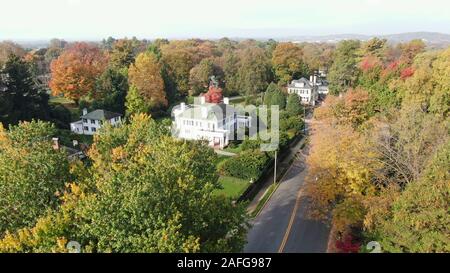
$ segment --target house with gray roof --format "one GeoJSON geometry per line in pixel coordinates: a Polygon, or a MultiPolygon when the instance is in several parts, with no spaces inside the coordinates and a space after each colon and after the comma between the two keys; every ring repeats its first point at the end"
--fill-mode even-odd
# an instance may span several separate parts
{"type": "Polygon", "coordinates": [[[122,115],[117,113],[112,112],[100,109],[98,109],[88,113],[86,107],[83,111],[83,115],[81,116],[79,121],[73,122],[70,125],[71,131],[77,134],[92,135],[96,133],[102,126],[105,122],[109,123],[114,126],[120,124],[121,122],[122,115]]]}
{"type": "Polygon", "coordinates": [[[289,84],[287,86],[288,93],[291,94],[293,93],[298,95],[300,98],[302,103],[304,104],[315,105],[315,104],[318,99],[318,91],[317,76],[311,76],[309,80],[303,77],[297,80],[294,80],[289,84]]]}
{"type": "Polygon", "coordinates": [[[204,140],[212,147],[222,149],[228,145],[232,135],[238,127],[250,127],[251,123],[251,118],[244,115],[239,115],[237,110],[229,104],[228,98],[224,98],[222,103],[206,103],[204,97],[200,97],[198,102],[191,105],[183,103],[174,107],[172,111],[173,122],[172,135],[177,138],[191,140],[204,140]]]}

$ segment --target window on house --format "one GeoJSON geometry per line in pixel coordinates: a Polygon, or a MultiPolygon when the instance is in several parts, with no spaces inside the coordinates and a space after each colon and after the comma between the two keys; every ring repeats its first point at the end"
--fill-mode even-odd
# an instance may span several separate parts
{"type": "Polygon", "coordinates": [[[88,120],[84,118],[83,117],[83,122],[86,123],[88,122],[88,120]]]}
{"type": "Polygon", "coordinates": [[[91,120],[91,122],[90,120],[91,124],[95,124],[95,120],[91,120]]]}
{"type": "Polygon", "coordinates": [[[89,127],[85,126],[83,127],[84,131],[88,131],[89,129],[89,127]]]}
{"type": "Polygon", "coordinates": [[[96,132],[96,128],[95,127],[91,127],[91,131],[94,132],[96,132]]]}

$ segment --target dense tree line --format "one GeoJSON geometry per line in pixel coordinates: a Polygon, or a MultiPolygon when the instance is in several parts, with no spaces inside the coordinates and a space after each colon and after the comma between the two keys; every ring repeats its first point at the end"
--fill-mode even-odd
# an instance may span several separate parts
{"type": "Polygon", "coordinates": [[[308,190],[315,216],[325,217],[331,214],[339,246],[347,246],[342,251],[356,250],[362,242],[378,241],[385,252],[450,252],[448,207],[450,180],[448,175],[449,153],[449,131],[448,107],[450,103],[450,49],[431,51],[426,51],[423,42],[415,41],[395,46],[389,45],[385,40],[373,39],[366,42],[344,41],[337,45],[334,62],[330,70],[331,92],[340,96],[329,96],[320,108],[316,109],[311,144],[311,153],[308,160],[310,166],[308,190]]]}
{"type": "Polygon", "coordinates": [[[68,162],[64,151],[52,149],[51,138],[54,128],[46,122],[21,123],[7,131],[0,127],[0,191],[1,195],[0,224],[0,252],[67,252],[66,242],[75,240],[81,244],[83,252],[240,252],[245,241],[246,223],[246,213],[243,204],[233,205],[230,199],[215,195],[213,191],[220,188],[214,163],[216,155],[212,150],[200,143],[179,141],[170,137],[165,126],[156,122],[143,113],[133,116],[128,124],[119,127],[105,126],[100,134],[95,137],[94,142],[88,153],[90,164],[83,164],[78,161],[68,162]]]}
{"type": "MultiPolygon", "coordinates": [[[[225,38],[215,41],[193,39],[184,41],[117,39],[111,37],[99,43],[69,43],[54,38],[46,49],[26,50],[11,42],[0,43],[0,161],[0,236],[0,251],[22,252],[67,251],[65,244],[72,239],[82,243],[83,251],[102,252],[210,252],[241,251],[245,238],[245,209],[213,194],[219,186],[211,150],[197,143],[178,142],[167,136],[166,128],[147,116],[163,114],[178,102],[207,91],[209,78],[215,75],[226,95],[253,95],[265,93],[260,103],[280,106],[280,143],[301,130],[303,109],[296,94],[287,96],[283,86],[292,79],[308,75],[318,69],[329,70],[330,95],[316,112],[309,158],[308,190],[316,217],[332,215],[333,224],[342,243],[350,236],[358,243],[378,240],[386,252],[448,252],[449,219],[448,214],[449,166],[448,109],[450,94],[450,50],[426,51],[422,40],[390,46],[385,40],[343,41],[336,45],[247,40],[238,42],[225,38]],[[48,92],[73,100],[79,107],[100,108],[126,114],[131,121],[120,128],[105,127],[95,138],[86,164],[68,162],[61,151],[51,148],[51,137],[56,134],[54,125],[32,119],[48,121],[63,129],[71,121],[67,108],[50,104],[48,92]]],[[[250,162],[258,140],[246,140],[242,145],[248,150],[240,162],[250,162]]],[[[255,177],[263,165],[256,162],[248,171],[255,177]]],[[[228,163],[227,172],[238,171],[239,164],[228,163]]],[[[265,155],[257,154],[261,162],[268,160],[265,155]]]]}
{"type": "Polygon", "coordinates": [[[170,109],[170,106],[189,96],[196,96],[207,91],[210,77],[215,76],[226,95],[253,95],[264,92],[270,83],[274,82],[282,86],[294,78],[305,76],[318,69],[327,69],[332,62],[333,46],[328,44],[310,44],[278,43],[273,40],[264,41],[246,40],[238,42],[225,38],[215,41],[194,39],[169,41],[164,39],[150,41],[134,39],[115,39],[110,37],[98,44],[81,42],[70,43],[56,39],[51,40],[48,47],[37,50],[26,50],[11,42],[0,43],[0,64],[5,64],[10,55],[14,55],[28,64],[32,79],[46,92],[50,88],[52,96],[62,96],[71,100],[80,108],[103,108],[125,114],[144,112],[158,115],[170,109]]]}

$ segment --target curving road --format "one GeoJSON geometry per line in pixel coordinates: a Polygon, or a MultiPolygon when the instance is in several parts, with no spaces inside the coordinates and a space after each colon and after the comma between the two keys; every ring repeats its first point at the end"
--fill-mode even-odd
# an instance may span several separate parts
{"type": "Polygon", "coordinates": [[[307,170],[305,164],[305,155],[300,151],[297,155],[293,163],[281,181],[279,186],[259,215],[251,222],[252,226],[247,235],[247,243],[244,249],[245,253],[269,253],[286,252],[300,253],[305,252],[309,253],[326,252],[330,227],[322,222],[308,219],[306,205],[308,200],[302,196],[304,185],[304,180],[307,170]]]}

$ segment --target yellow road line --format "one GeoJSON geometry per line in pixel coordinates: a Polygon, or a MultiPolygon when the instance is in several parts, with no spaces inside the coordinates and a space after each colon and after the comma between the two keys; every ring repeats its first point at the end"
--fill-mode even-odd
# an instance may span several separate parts
{"type": "Polygon", "coordinates": [[[278,253],[282,253],[283,252],[288,239],[290,234],[291,229],[293,225],[295,218],[299,205],[302,193],[301,187],[298,192],[294,208],[291,215],[289,223],[284,236],[281,244],[278,250],[278,253]]]}

